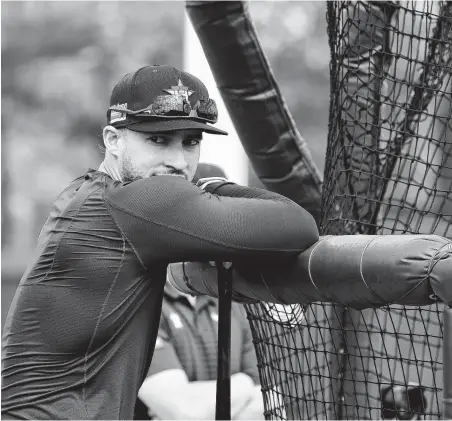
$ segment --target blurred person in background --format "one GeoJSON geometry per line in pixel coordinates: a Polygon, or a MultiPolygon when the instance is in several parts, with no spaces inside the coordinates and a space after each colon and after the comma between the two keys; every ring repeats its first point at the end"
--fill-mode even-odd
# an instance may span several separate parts
{"type": "Polygon", "coordinates": [[[192,183],[199,159],[202,133],[227,134],[211,125],[217,121],[217,109],[204,84],[192,75],[169,66],[146,66],[123,77],[113,90],[103,134],[105,157],[98,170],[90,170],[69,184],[56,200],[39,237],[36,250],[19,284],[6,319],[3,334],[2,389],[2,419],[132,419],[139,388],[144,380],[151,361],[157,336],[168,263],[188,261],[228,261],[252,259],[276,259],[282,265],[318,240],[317,226],[311,215],[289,199],[268,191],[240,186],[219,178],[199,180],[198,185],[192,183]]]}
{"type": "MultiPolygon", "coordinates": [[[[145,380],[139,391],[135,419],[215,419],[215,412],[218,341],[218,299],[206,296],[191,296],[177,291],[170,282],[172,276],[183,277],[183,263],[175,263],[168,266],[168,277],[169,281],[165,284],[161,320],[155,350],[149,371],[145,380]]],[[[257,361],[250,328],[243,305],[232,302],[231,321],[231,413],[233,419],[264,419],[264,409],[257,366],[257,361]]],[[[218,177],[226,178],[224,171],[217,165],[200,163],[194,179],[218,177]]]]}
{"type": "MultiPolygon", "coordinates": [[[[216,385],[217,371],[218,299],[206,296],[195,297],[178,292],[168,281],[165,286],[161,320],[154,354],[148,374],[138,393],[139,398],[135,419],[215,419],[216,385]]],[[[232,302],[231,317],[231,419],[264,419],[264,407],[257,366],[257,362],[250,328],[243,305],[232,302]]],[[[182,270],[178,268],[182,263],[170,264],[168,276],[183,276],[182,270]]]]}

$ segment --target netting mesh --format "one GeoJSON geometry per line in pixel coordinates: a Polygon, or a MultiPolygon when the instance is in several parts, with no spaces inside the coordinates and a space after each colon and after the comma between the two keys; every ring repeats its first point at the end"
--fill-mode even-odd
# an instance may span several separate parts
{"type": "MultiPolygon", "coordinates": [[[[452,237],[452,2],[327,2],[328,33],[331,51],[331,90],[328,144],[326,158],[321,227],[321,234],[387,234],[424,233],[452,237]]],[[[262,303],[247,306],[258,357],[267,418],[292,419],[441,419],[442,359],[442,304],[424,307],[387,306],[386,308],[358,311],[338,305],[318,303],[302,308],[298,306],[271,306],[262,303]]]]}

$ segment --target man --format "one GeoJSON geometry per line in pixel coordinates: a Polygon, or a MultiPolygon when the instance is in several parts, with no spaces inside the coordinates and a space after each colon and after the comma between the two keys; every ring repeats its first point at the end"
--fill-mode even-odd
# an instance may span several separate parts
{"type": "MultiPolygon", "coordinates": [[[[148,419],[146,412],[154,419],[215,419],[217,364],[218,300],[207,296],[195,297],[178,292],[168,281],[165,286],[161,320],[154,354],[148,374],[138,393],[140,399],[137,404],[135,419],[148,419]]],[[[257,367],[257,362],[250,329],[243,306],[232,302],[231,320],[231,414],[233,419],[263,419],[264,408],[257,367]]],[[[176,263],[168,267],[168,277],[179,276],[180,271],[171,269],[176,263]]]]}
{"type": "Polygon", "coordinates": [[[123,77],[113,90],[103,135],[105,157],[98,170],[91,170],[71,183],[57,199],[40,236],[34,258],[23,275],[10,308],[4,327],[2,379],[2,417],[12,419],[132,419],[137,394],[150,363],[157,335],[167,264],[180,261],[234,261],[238,259],[276,259],[282,264],[317,241],[318,233],[314,220],[306,211],[288,199],[267,191],[242,187],[222,180],[202,182],[200,188],[190,183],[198,165],[202,132],[227,134],[211,125],[217,121],[217,110],[204,85],[196,77],[169,66],[147,66],[123,77]]]}
{"type": "MultiPolygon", "coordinates": [[[[196,297],[178,292],[168,281],[164,286],[163,304],[159,330],[154,354],[148,374],[139,392],[135,415],[135,419],[214,419],[216,398],[218,317],[218,300],[207,296],[196,297]]],[[[256,357],[249,324],[243,306],[232,302],[231,321],[231,369],[232,397],[231,404],[233,419],[263,419],[264,410],[256,357]]],[[[224,172],[217,164],[199,163],[194,179],[213,177],[227,178],[224,172]]],[[[183,274],[178,267],[181,263],[173,263],[168,267],[167,274],[169,279],[183,274]]]]}

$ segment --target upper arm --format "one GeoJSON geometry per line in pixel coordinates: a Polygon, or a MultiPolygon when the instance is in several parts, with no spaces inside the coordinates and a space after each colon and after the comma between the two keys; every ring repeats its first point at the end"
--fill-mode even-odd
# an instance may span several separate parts
{"type": "Polygon", "coordinates": [[[159,176],[136,181],[127,185],[111,188],[106,197],[106,203],[117,224],[144,262],[157,261],[172,262],[194,260],[231,260],[245,257],[294,255],[308,247],[318,239],[318,232],[313,218],[303,209],[293,202],[276,195],[274,199],[263,199],[220,196],[203,191],[186,180],[176,177],[159,176]]]}

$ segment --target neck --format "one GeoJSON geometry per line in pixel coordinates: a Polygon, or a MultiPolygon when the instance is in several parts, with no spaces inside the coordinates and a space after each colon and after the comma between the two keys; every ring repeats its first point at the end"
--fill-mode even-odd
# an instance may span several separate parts
{"type": "Polygon", "coordinates": [[[118,168],[116,164],[111,162],[111,158],[110,160],[107,155],[105,157],[98,169],[98,171],[108,174],[113,180],[118,181],[123,181],[120,175],[118,168]]]}

